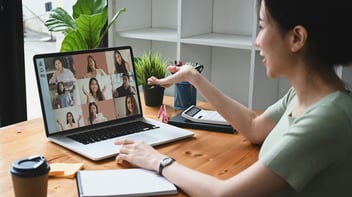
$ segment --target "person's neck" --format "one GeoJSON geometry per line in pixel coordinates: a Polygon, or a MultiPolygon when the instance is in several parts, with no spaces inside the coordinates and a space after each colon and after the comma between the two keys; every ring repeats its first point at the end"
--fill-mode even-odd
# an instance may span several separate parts
{"type": "Polygon", "coordinates": [[[294,108],[292,112],[292,116],[298,116],[302,114],[305,110],[326,96],[334,92],[339,91],[344,91],[344,85],[340,79],[334,74],[330,74],[327,79],[317,74],[311,74],[309,75],[300,75],[290,80],[290,81],[296,92],[297,96],[297,104],[294,108]]]}

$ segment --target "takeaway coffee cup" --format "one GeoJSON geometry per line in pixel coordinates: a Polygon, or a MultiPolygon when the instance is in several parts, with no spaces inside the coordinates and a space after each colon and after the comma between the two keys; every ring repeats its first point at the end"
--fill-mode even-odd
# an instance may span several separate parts
{"type": "Polygon", "coordinates": [[[10,169],[10,173],[12,177],[12,181],[15,195],[17,197],[26,197],[30,196],[41,197],[46,197],[47,195],[48,173],[50,169],[50,165],[47,163],[46,159],[42,156],[32,156],[34,157],[24,158],[14,161],[10,169]]]}

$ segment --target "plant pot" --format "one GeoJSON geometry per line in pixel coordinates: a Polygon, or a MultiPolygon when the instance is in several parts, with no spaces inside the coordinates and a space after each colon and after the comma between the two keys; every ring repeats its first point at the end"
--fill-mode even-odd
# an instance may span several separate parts
{"type": "Polygon", "coordinates": [[[142,88],[143,88],[145,104],[148,106],[161,106],[163,103],[164,92],[165,88],[160,86],[154,85],[153,86],[147,85],[143,85],[142,88]]]}

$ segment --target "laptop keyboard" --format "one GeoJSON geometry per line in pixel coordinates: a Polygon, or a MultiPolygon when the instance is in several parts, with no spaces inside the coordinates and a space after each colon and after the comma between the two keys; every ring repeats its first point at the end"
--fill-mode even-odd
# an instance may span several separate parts
{"type": "Polygon", "coordinates": [[[158,126],[146,123],[141,121],[136,121],[138,122],[134,122],[120,125],[112,126],[113,127],[99,128],[99,129],[86,132],[67,136],[68,137],[79,142],[84,144],[88,144],[105,140],[113,138],[130,134],[149,130],[159,128],[158,126]]]}

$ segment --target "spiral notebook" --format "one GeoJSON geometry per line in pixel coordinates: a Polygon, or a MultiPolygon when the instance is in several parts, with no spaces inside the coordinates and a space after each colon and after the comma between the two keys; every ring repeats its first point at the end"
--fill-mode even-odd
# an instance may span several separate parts
{"type": "Polygon", "coordinates": [[[178,193],[176,186],[170,182],[165,178],[159,175],[155,172],[138,168],[134,168],[130,169],[101,170],[88,170],[78,171],[76,180],[77,182],[78,193],[79,197],[105,197],[140,196],[174,195],[178,193]]]}

